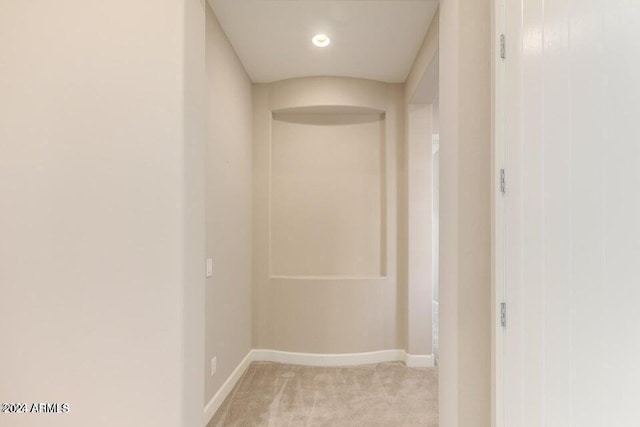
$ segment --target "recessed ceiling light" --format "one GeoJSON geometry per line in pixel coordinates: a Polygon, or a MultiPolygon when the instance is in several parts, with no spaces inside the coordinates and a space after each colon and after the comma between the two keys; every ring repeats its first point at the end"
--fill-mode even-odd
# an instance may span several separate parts
{"type": "Polygon", "coordinates": [[[327,35],[323,34],[318,34],[313,37],[312,41],[315,46],[320,47],[325,47],[329,45],[330,43],[330,39],[327,35]]]}

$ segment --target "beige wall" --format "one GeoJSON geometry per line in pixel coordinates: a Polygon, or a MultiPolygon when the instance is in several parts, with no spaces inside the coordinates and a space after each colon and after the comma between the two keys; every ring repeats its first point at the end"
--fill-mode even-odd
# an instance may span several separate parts
{"type": "MultiPolygon", "coordinates": [[[[433,100],[419,99],[412,99],[419,91],[426,92],[430,89],[424,85],[429,86],[431,82],[424,79],[425,75],[428,71],[434,59],[438,57],[440,25],[440,11],[438,10],[434,16],[417,55],[413,65],[407,77],[405,84],[405,94],[407,102],[418,103],[431,103],[433,100]]],[[[437,78],[437,74],[433,77],[437,78]]]]}
{"type": "Polygon", "coordinates": [[[198,0],[117,0],[113,1],[73,0],[62,2],[0,1],[0,220],[0,323],[4,325],[0,355],[0,402],[66,402],[72,412],[58,416],[2,415],[2,426],[193,426],[202,419],[202,303],[204,291],[202,227],[203,223],[202,152],[204,119],[202,98],[204,91],[203,42],[204,10],[198,0]]]}
{"type": "Polygon", "coordinates": [[[441,228],[440,275],[440,310],[441,314],[440,341],[440,422],[443,427],[478,427],[490,425],[491,319],[491,216],[490,191],[492,186],[490,153],[491,149],[491,61],[490,0],[442,0],[440,8],[440,179],[440,224],[441,228]]]}
{"type": "Polygon", "coordinates": [[[385,121],[383,114],[303,114],[273,114],[271,145],[270,274],[274,277],[313,277],[332,276],[355,277],[379,277],[385,274],[386,251],[383,236],[386,231],[383,214],[385,181],[383,161],[385,121]]]}
{"type": "MultiPolygon", "coordinates": [[[[345,353],[404,348],[405,340],[406,310],[397,276],[397,149],[403,137],[403,86],[346,78],[303,78],[254,87],[254,347],[290,351],[317,353],[345,353]],[[316,111],[335,111],[336,106],[353,110],[385,112],[383,170],[376,170],[370,179],[384,178],[382,222],[387,225],[381,237],[385,248],[386,277],[366,277],[360,274],[351,274],[341,277],[284,277],[271,275],[269,265],[272,236],[271,222],[273,167],[277,160],[273,159],[273,125],[272,112],[285,110],[289,113],[305,107],[316,107],[316,111]]],[[[323,254],[336,250],[328,241],[321,241],[323,254]]],[[[316,185],[336,186],[330,179],[317,181],[316,185]]],[[[362,215],[354,212],[350,220],[358,221],[362,215]]],[[[374,138],[370,146],[375,147],[380,141],[374,138]]],[[[346,153],[337,148],[336,157],[346,153]]]]}
{"type": "Polygon", "coordinates": [[[183,20],[184,32],[182,45],[184,50],[182,111],[183,127],[183,178],[182,183],[184,207],[182,217],[182,227],[184,234],[182,250],[183,272],[182,295],[182,326],[184,333],[182,345],[182,358],[183,384],[182,388],[183,426],[198,426],[202,421],[202,408],[204,404],[204,371],[200,363],[205,345],[203,337],[205,333],[205,279],[203,273],[203,267],[205,255],[205,236],[203,232],[205,224],[205,171],[204,158],[206,135],[206,70],[205,45],[206,3],[202,0],[183,0],[184,4],[183,20]]]}
{"type": "Polygon", "coordinates": [[[405,160],[407,165],[407,181],[408,195],[407,199],[408,231],[406,243],[408,249],[407,272],[408,306],[408,334],[407,349],[410,354],[427,355],[432,354],[432,281],[433,277],[432,234],[433,209],[432,204],[432,155],[431,106],[422,104],[410,104],[407,108],[408,131],[407,136],[407,155],[405,160]]]}
{"type": "Polygon", "coordinates": [[[206,248],[207,258],[213,258],[213,277],[207,279],[206,298],[206,347],[204,359],[206,383],[205,403],[210,400],[251,348],[252,210],[252,85],[243,67],[227,39],[211,8],[207,6],[206,25],[207,116],[206,161],[206,248]],[[210,377],[210,360],[217,355],[217,375],[210,377]]]}

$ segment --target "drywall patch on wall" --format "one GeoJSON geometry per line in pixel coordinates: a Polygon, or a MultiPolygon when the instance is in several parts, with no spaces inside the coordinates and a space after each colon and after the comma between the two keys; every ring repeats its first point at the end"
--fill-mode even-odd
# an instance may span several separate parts
{"type": "Polygon", "coordinates": [[[272,125],[270,181],[270,277],[383,277],[386,272],[386,252],[384,235],[386,228],[383,212],[385,204],[384,131],[384,114],[314,114],[274,113],[272,125]]]}

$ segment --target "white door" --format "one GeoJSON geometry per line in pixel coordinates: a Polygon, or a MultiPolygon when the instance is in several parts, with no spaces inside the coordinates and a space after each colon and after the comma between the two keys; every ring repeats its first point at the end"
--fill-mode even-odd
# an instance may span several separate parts
{"type": "Polygon", "coordinates": [[[497,130],[502,142],[497,165],[505,168],[506,192],[497,205],[498,229],[504,232],[497,248],[497,272],[507,310],[507,326],[498,338],[498,420],[504,427],[640,427],[640,0],[505,0],[506,57],[499,79],[498,113],[504,112],[504,122],[499,120],[497,130]]]}

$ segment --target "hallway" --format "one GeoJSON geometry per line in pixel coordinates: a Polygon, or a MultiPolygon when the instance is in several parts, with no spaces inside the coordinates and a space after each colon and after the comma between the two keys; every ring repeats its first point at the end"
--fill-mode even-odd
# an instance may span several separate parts
{"type": "MultiPolygon", "coordinates": [[[[440,60],[441,36],[458,32],[464,18],[479,23],[476,33],[464,31],[454,44],[478,46],[473,55],[490,64],[480,51],[489,45],[489,0],[115,0],[0,1],[0,94],[0,317],[10,327],[3,338],[7,351],[0,351],[0,400],[8,409],[0,414],[1,427],[83,427],[328,426],[437,427],[459,412],[489,422],[489,254],[489,188],[481,179],[489,178],[489,122],[440,121],[439,109],[464,99],[451,93],[463,81],[489,82],[489,71],[480,67],[442,85],[454,73],[440,74],[454,63],[440,60]],[[454,127],[479,130],[481,154],[472,159],[477,171],[463,181],[473,187],[475,213],[467,209],[453,221],[451,200],[458,197],[459,186],[437,168],[435,140],[443,133],[443,170],[454,171],[454,127]],[[465,219],[479,226],[464,248],[474,250],[474,263],[459,267],[445,244],[439,257],[438,235],[446,242],[465,219]],[[458,303],[473,298],[477,310],[466,313],[470,332],[485,338],[458,360],[456,321],[458,303]],[[68,408],[64,414],[20,414],[10,402],[41,402],[44,398],[68,408]],[[463,272],[479,278],[460,299],[451,275],[463,272]],[[451,401],[477,394],[480,404],[442,411],[451,401]],[[478,12],[458,16],[457,1],[467,3],[478,12]],[[458,368],[473,385],[457,391],[458,368]],[[442,218],[435,195],[440,184],[443,189],[442,218]]],[[[476,97],[482,111],[489,111],[489,92],[476,97]]]]}
{"type": "Polygon", "coordinates": [[[640,427],[640,279],[640,1],[625,0],[0,0],[0,325],[0,427],[371,427],[640,427]]]}
{"type": "Polygon", "coordinates": [[[433,313],[437,285],[435,240],[438,210],[435,202],[434,136],[438,131],[438,82],[439,6],[437,1],[250,1],[251,8],[235,0],[211,0],[206,8],[207,136],[205,147],[206,258],[211,268],[206,280],[205,333],[205,424],[213,418],[215,426],[358,425],[437,425],[438,387],[435,368],[436,318],[433,313]],[[264,362],[281,362],[289,365],[271,365],[264,362]]]}

